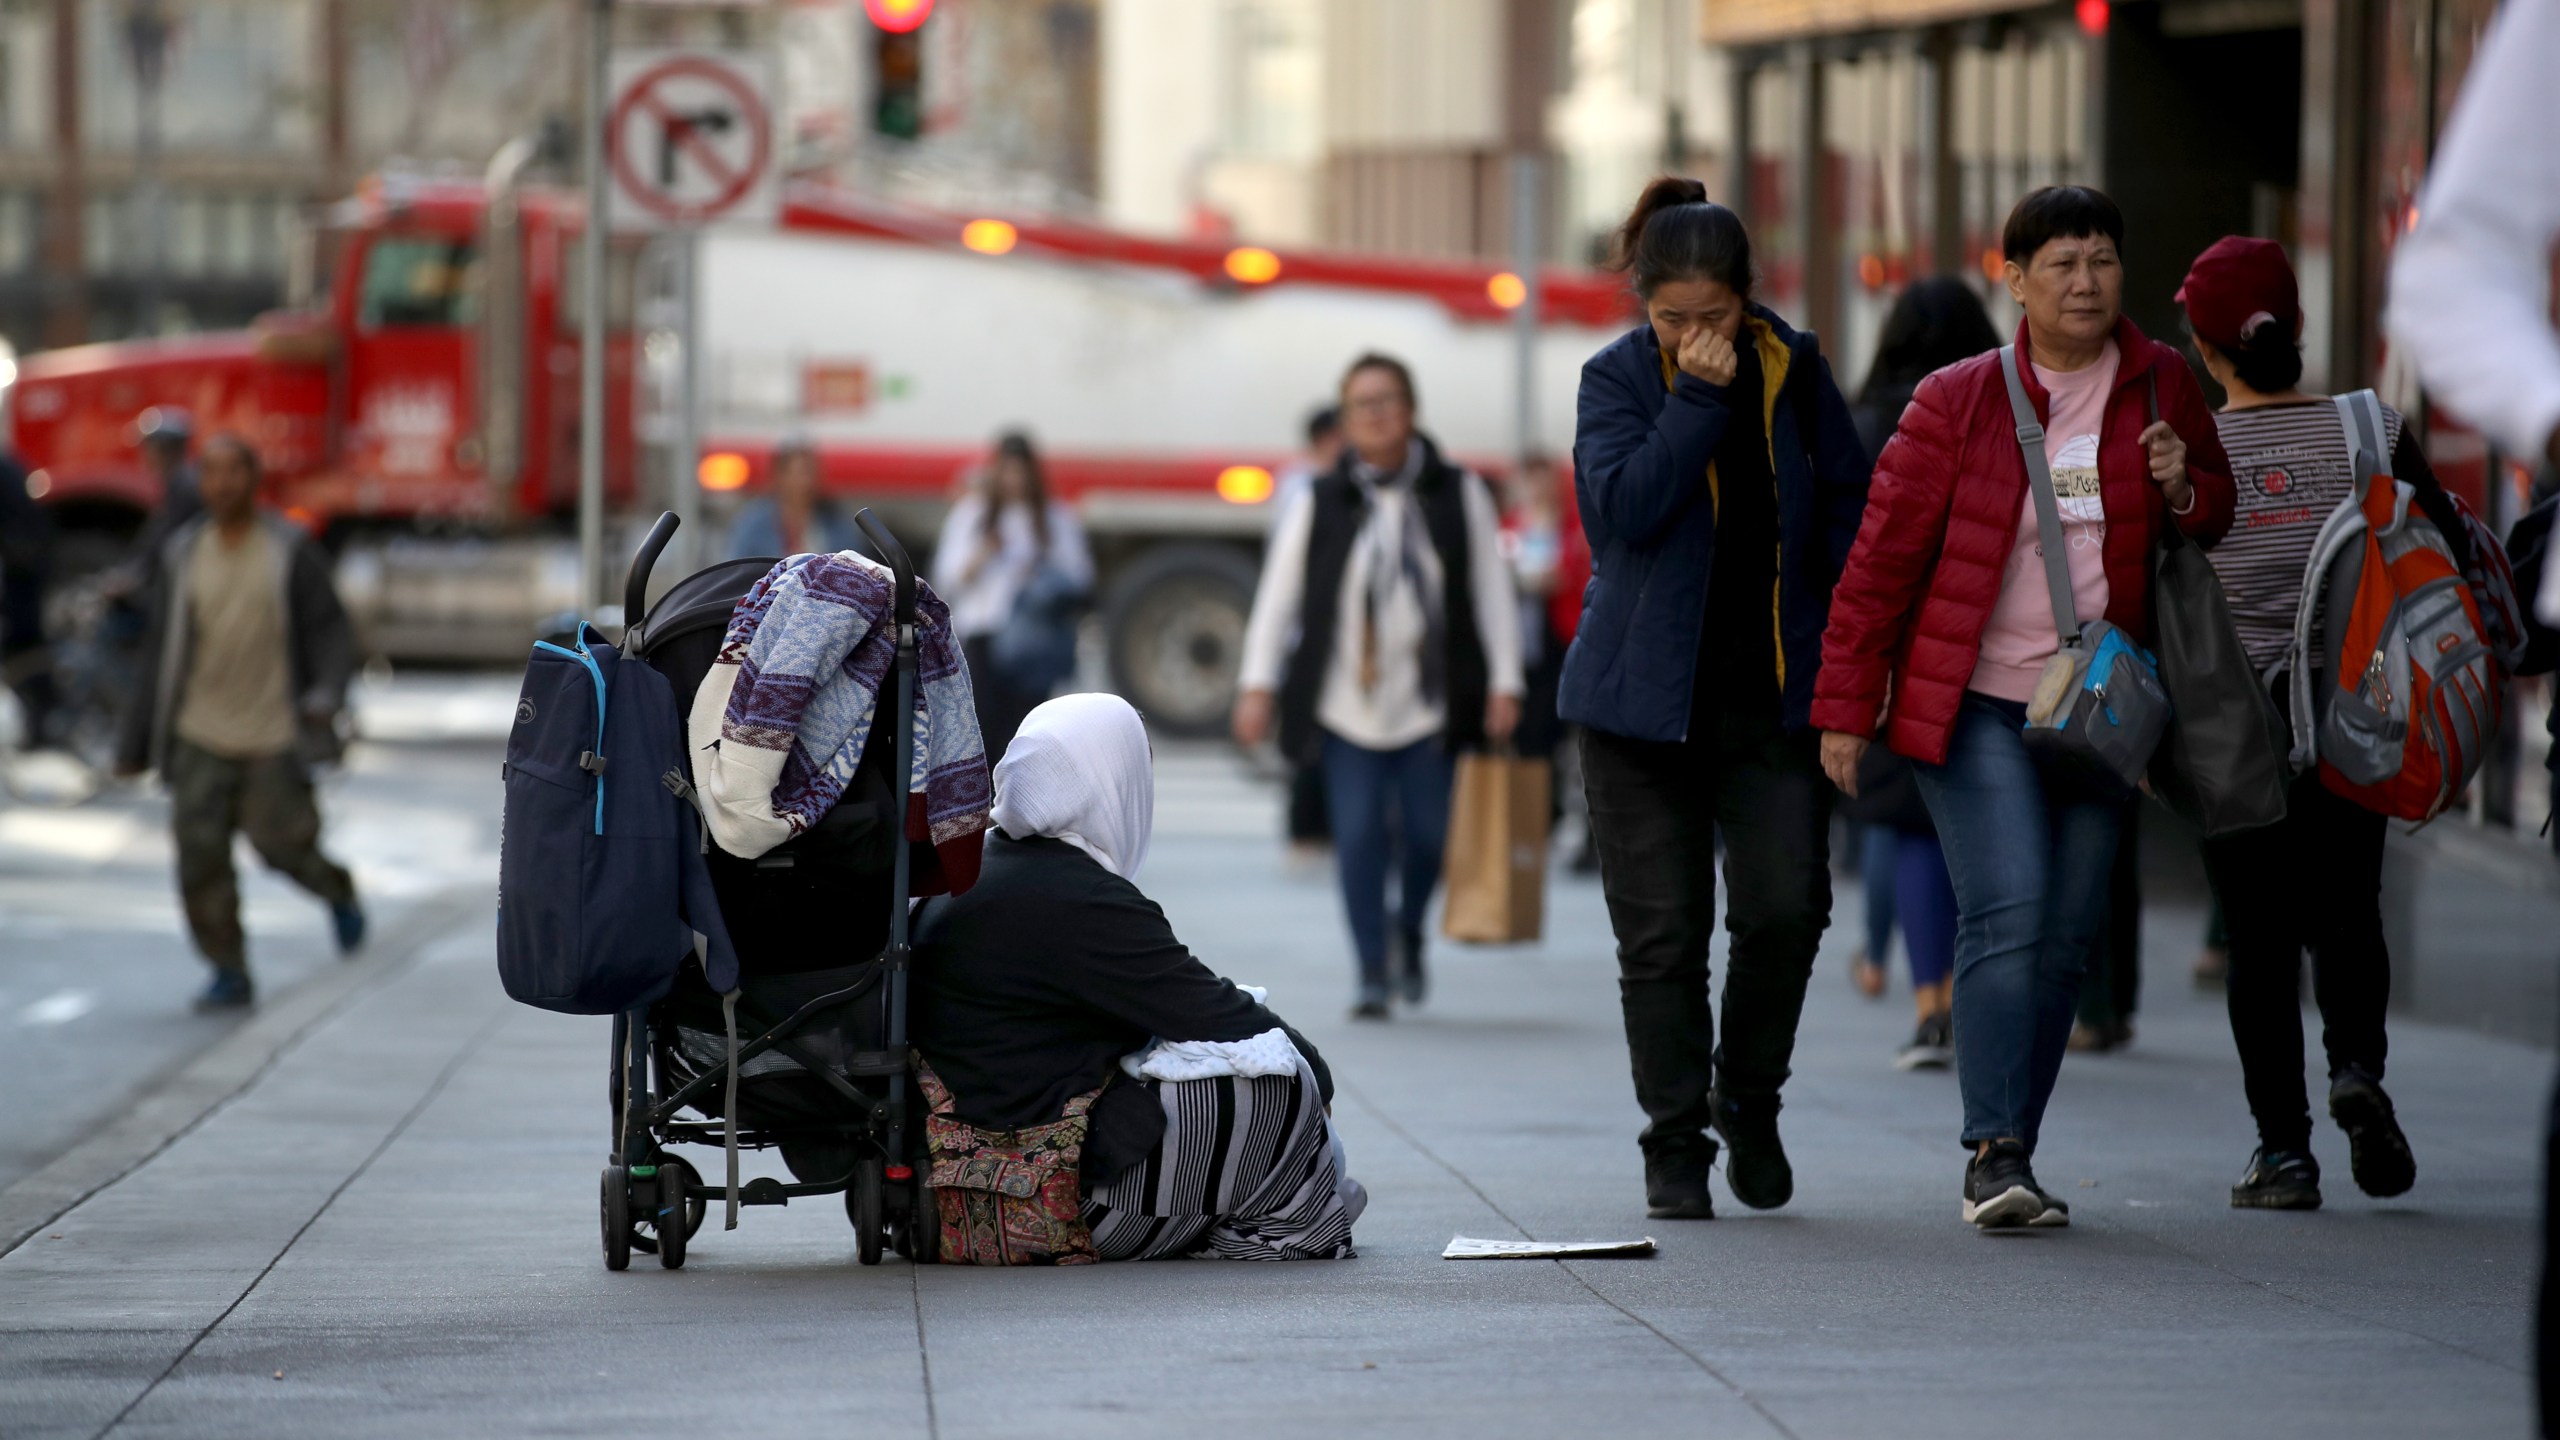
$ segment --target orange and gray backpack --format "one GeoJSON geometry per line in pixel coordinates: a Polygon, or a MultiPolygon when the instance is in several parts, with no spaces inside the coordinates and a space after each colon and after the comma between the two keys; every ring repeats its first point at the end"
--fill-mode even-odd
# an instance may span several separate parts
{"type": "Polygon", "coordinates": [[[2315,764],[2329,789],[2383,815],[2424,824],[2457,800],[2477,773],[2498,730],[2503,678],[2479,604],[2444,533],[2413,503],[2414,487],[2392,476],[2380,403],[2370,389],[2335,398],[2353,462],[2354,490],[2322,527],[2313,548],[2298,608],[2291,661],[2293,762],[2297,770],[2315,764]]]}

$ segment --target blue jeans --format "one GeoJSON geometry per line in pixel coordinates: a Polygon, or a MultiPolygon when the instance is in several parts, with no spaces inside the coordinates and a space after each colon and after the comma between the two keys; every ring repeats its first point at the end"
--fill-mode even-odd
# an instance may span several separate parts
{"type": "Polygon", "coordinates": [[[1953,1002],[1954,1043],[1964,1112],[1964,1143],[2014,1137],[2032,1150],[2062,1061],[2084,973],[2109,917],[2109,877],[2129,798],[2031,755],[2021,733],[2023,706],[1968,694],[1961,707],[1945,764],[1915,766],[1920,791],[1938,831],[1958,905],[1953,1002]]]}
{"type": "Polygon", "coordinates": [[[1327,808],[1333,832],[1339,882],[1357,955],[1360,999],[1383,1001],[1389,991],[1386,886],[1391,860],[1401,874],[1395,920],[1406,966],[1418,975],[1426,910],[1442,872],[1455,760],[1436,736],[1393,751],[1370,750],[1329,733],[1324,736],[1323,765],[1327,808]]]}
{"type": "Polygon", "coordinates": [[[1867,823],[1861,838],[1861,873],[1867,960],[1880,968],[1888,962],[1897,916],[1896,887],[1898,831],[1882,823],[1867,823]]]}
{"type": "Polygon", "coordinates": [[[1896,836],[1894,876],[1895,907],[1903,929],[1907,960],[1914,988],[1936,985],[1952,972],[1959,911],[1941,844],[1934,834],[1907,833],[1896,836]]]}

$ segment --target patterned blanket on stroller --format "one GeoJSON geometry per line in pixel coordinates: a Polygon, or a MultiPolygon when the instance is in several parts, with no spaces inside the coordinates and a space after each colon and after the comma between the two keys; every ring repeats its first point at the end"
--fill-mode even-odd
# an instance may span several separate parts
{"type": "MultiPolygon", "coordinates": [[[[696,693],[688,728],[699,791],[712,834],[726,851],[745,858],[759,857],[824,818],[855,774],[895,661],[894,582],[888,568],[851,551],[793,556],[776,564],[735,606],[719,657],[696,693]]],[[[918,580],[919,677],[906,823],[907,838],[932,842],[951,891],[967,891],[979,871],[980,833],[988,827],[992,788],[967,669],[944,602],[918,580]]]]}

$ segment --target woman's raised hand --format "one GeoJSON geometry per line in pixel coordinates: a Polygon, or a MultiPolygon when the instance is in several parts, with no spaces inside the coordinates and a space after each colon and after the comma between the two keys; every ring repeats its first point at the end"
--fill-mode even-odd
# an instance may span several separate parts
{"type": "Polygon", "coordinates": [[[1857,774],[1860,762],[1870,743],[1867,738],[1844,732],[1825,731],[1820,739],[1820,761],[1827,776],[1842,793],[1853,799],[1858,795],[1857,774]]]}
{"type": "Polygon", "coordinates": [[[1737,372],[1738,356],[1732,343],[1710,326],[1703,326],[1683,340],[1676,359],[1681,370],[1707,383],[1721,387],[1732,383],[1737,372]]]}
{"type": "Polygon", "coordinates": [[[2187,475],[2185,444],[2170,425],[2165,420],[2152,422],[2142,433],[2141,440],[2146,448],[2151,476],[2172,509],[2182,514],[2193,506],[2194,492],[2187,475]]]}

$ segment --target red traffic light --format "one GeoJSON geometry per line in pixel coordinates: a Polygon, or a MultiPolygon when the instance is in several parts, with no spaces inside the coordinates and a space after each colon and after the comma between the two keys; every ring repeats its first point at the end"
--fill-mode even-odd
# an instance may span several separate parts
{"type": "Polygon", "coordinates": [[[868,17],[880,30],[894,34],[910,33],[921,27],[930,16],[934,8],[934,0],[864,0],[864,9],[868,17]]]}

